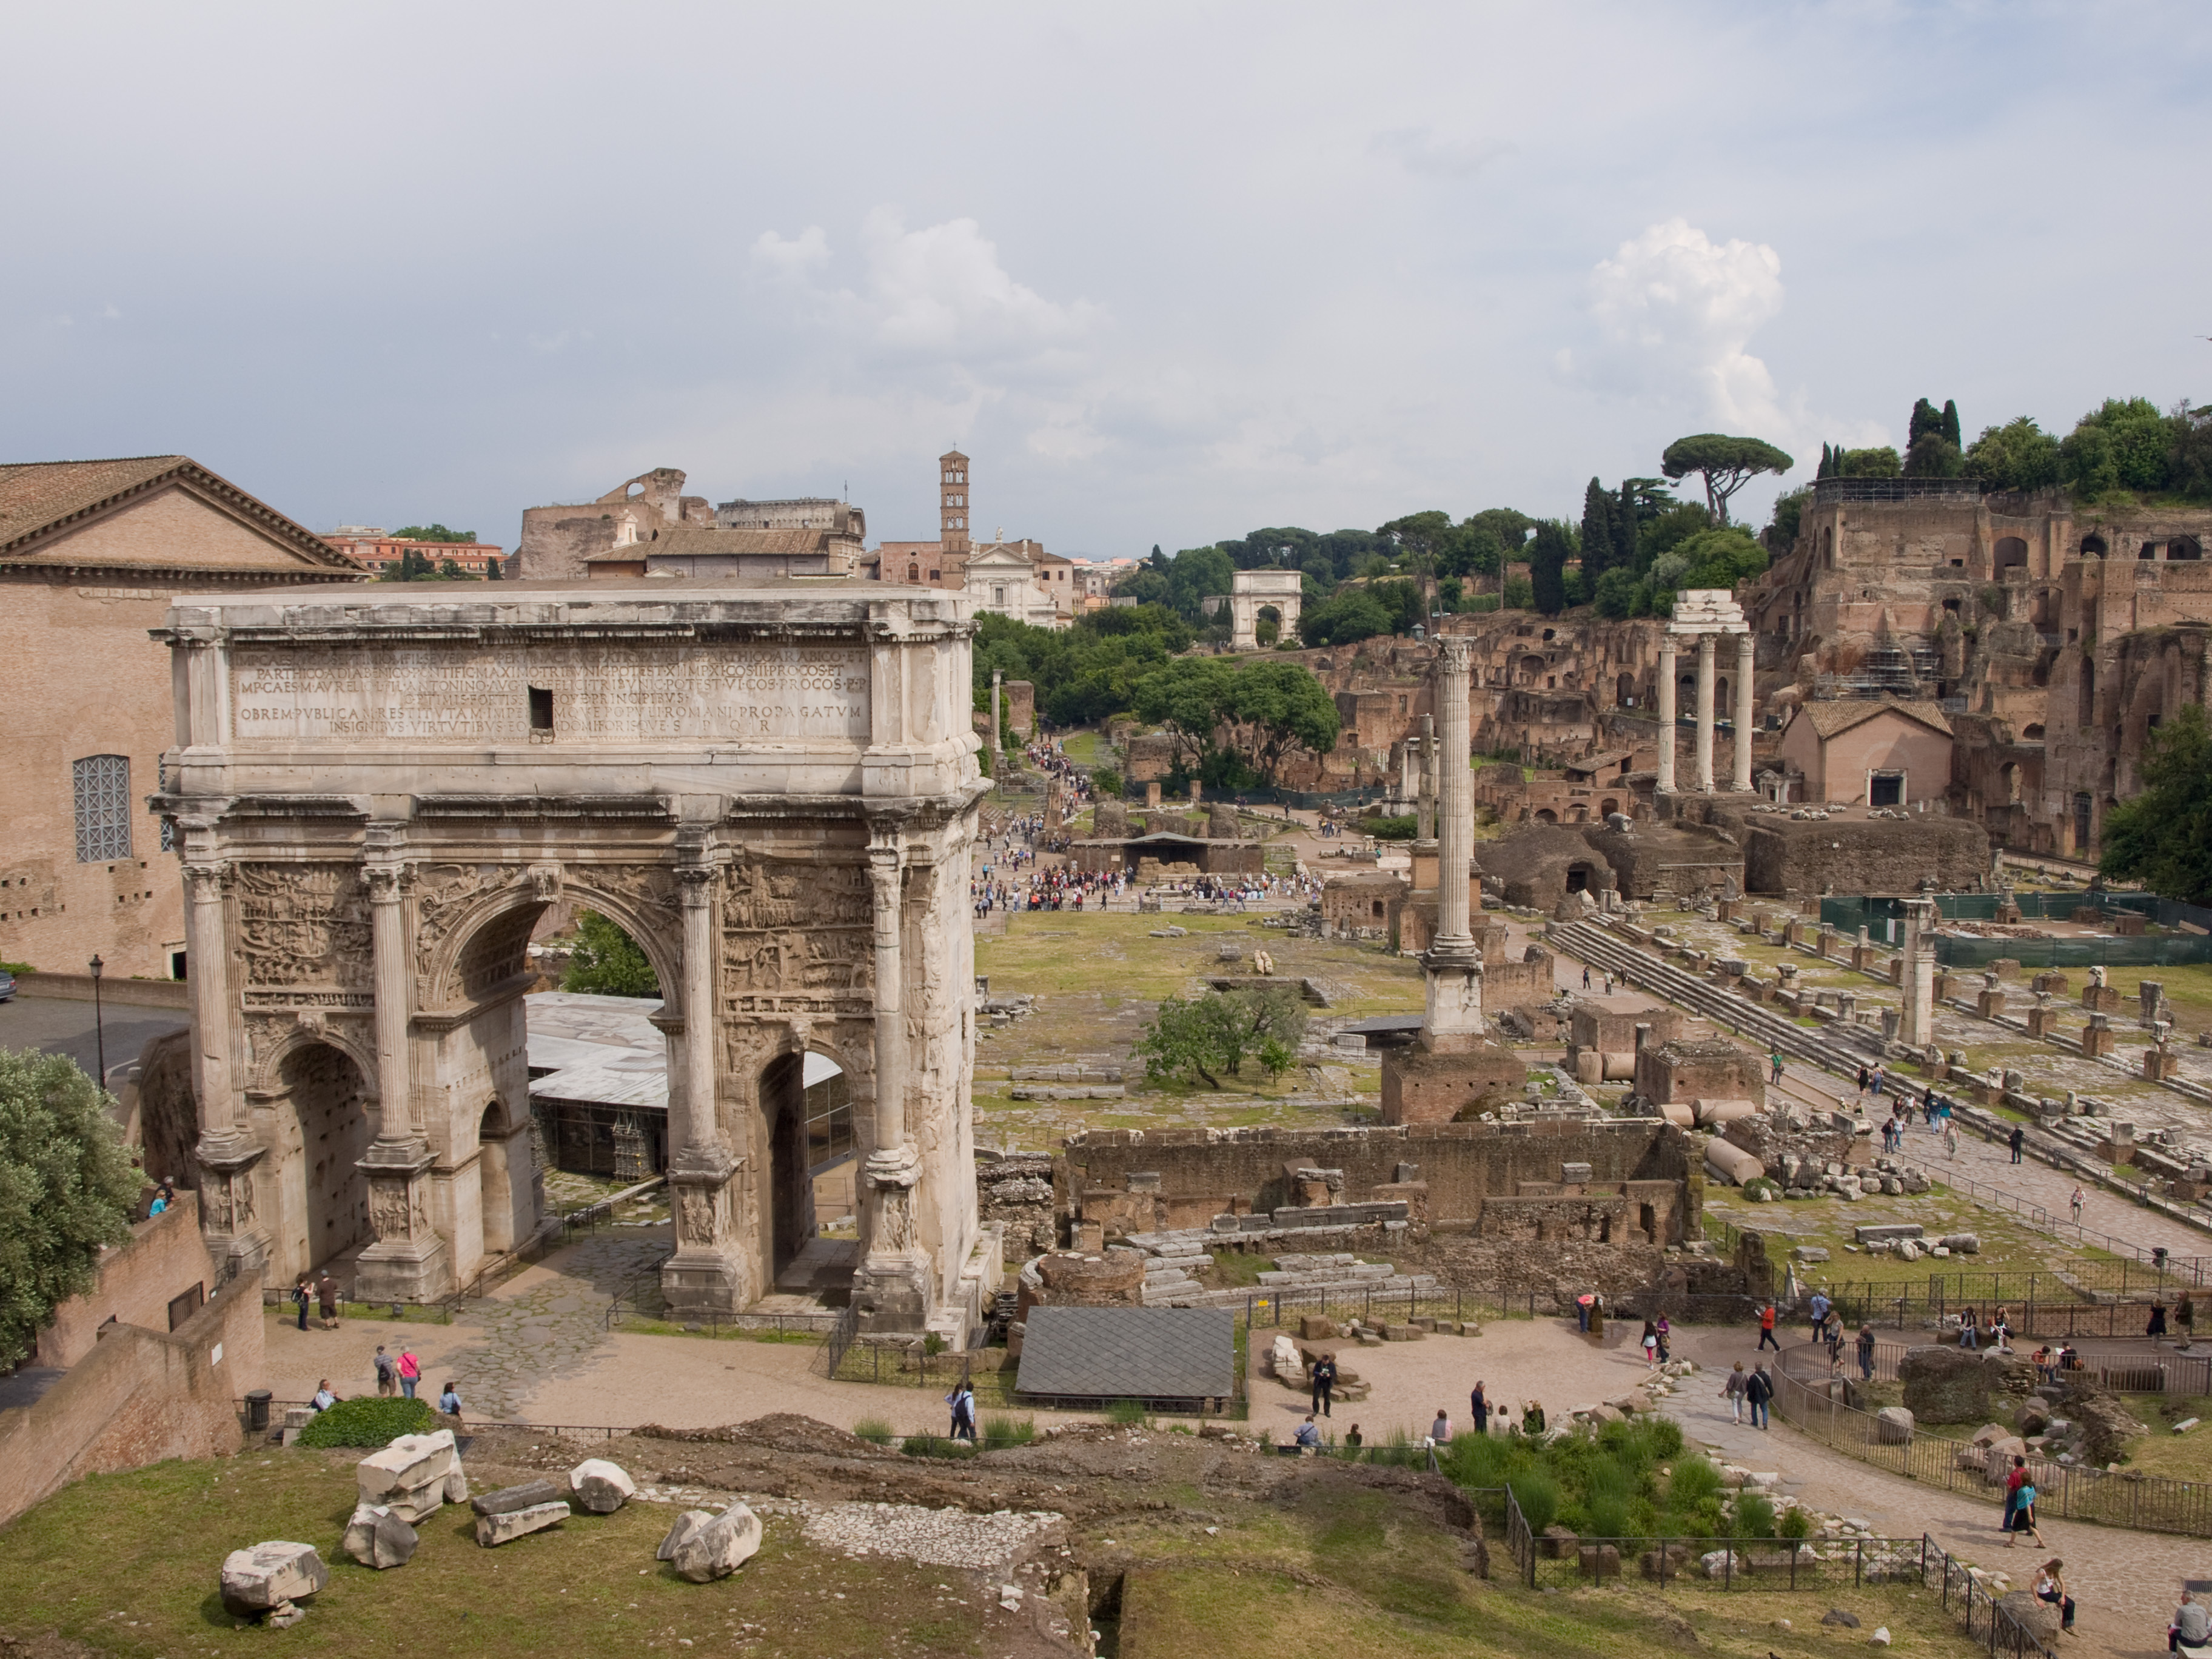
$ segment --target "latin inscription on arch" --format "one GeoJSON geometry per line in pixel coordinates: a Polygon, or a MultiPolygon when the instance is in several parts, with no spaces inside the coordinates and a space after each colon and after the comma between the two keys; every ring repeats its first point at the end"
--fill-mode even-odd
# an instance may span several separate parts
{"type": "Polygon", "coordinates": [[[233,728],[238,744],[390,738],[417,742],[645,741],[665,738],[754,740],[860,739],[868,736],[868,660],[863,648],[833,646],[626,646],[609,641],[512,647],[366,647],[339,654],[241,646],[234,653],[231,669],[233,728]],[[551,692],[551,727],[533,730],[531,691],[551,692]]]}

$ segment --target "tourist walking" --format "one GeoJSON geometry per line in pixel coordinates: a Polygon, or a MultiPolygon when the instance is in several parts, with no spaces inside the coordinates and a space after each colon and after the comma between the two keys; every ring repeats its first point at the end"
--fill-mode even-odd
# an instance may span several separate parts
{"type": "Polygon", "coordinates": [[[377,1391],[379,1396],[392,1396],[398,1393],[398,1375],[396,1363],[388,1353],[385,1346],[379,1344],[373,1360],[377,1391]]]}
{"type": "Polygon", "coordinates": [[[421,1375],[421,1362],[409,1346],[404,1345],[398,1363],[398,1373],[400,1388],[404,1398],[415,1399],[421,1375]]]}
{"type": "Polygon", "coordinates": [[[2063,1560],[2053,1557],[2039,1568],[2033,1584],[2033,1592],[2037,1598],[2058,1608],[2062,1617],[2062,1633],[2072,1633],[2075,1623],[2075,1603],[2067,1592],[2063,1576],[2063,1560]]]}
{"type": "Polygon", "coordinates": [[[1784,1057],[1778,1048],[1770,1053],[1770,1061],[1772,1084],[1778,1085],[1783,1079],[1784,1066],[1784,1057]]]}
{"type": "Polygon", "coordinates": [[[1489,1413],[1486,1382],[1479,1380],[1470,1393],[1470,1417],[1471,1425],[1476,1433],[1486,1436],[1488,1432],[1489,1413]]]}
{"type": "Polygon", "coordinates": [[[2166,1310],[2161,1299],[2152,1304],[2146,1328],[2145,1336],[2154,1339],[2161,1338],[2167,1334],[2166,1310]]]}
{"type": "Polygon", "coordinates": [[[1863,1380],[1869,1382],[1873,1379],[1876,1344],[1876,1339],[1873,1327],[1869,1323],[1863,1326],[1856,1340],[1856,1352],[1863,1380]]]}
{"type": "Polygon", "coordinates": [[[1640,1343],[1648,1368],[1656,1370],[1660,1364],[1658,1357],[1658,1340],[1656,1324],[1648,1318],[1644,1323],[1640,1343]]]}
{"type": "Polygon", "coordinates": [[[1959,1146],[1959,1136],[1955,1124],[1946,1111],[1943,1115],[1942,1135],[1948,1158],[1953,1161],[1956,1159],[1959,1146]]]}
{"type": "Polygon", "coordinates": [[[1763,1430],[1769,1429],[1769,1405],[1774,1391],[1772,1380],[1762,1364],[1755,1368],[1746,1380],[1745,1396],[1751,1409],[1753,1425],[1763,1430]]]}
{"type": "Polygon", "coordinates": [[[1662,1311],[1656,1320],[1658,1360],[1662,1366],[1670,1360],[1671,1325],[1662,1311]]]}
{"type": "Polygon", "coordinates": [[[1720,1393],[1721,1397],[1729,1401],[1732,1411],[1732,1423],[1741,1425],[1747,1380],[1743,1363],[1738,1360],[1730,1373],[1725,1377],[1720,1393]]]}
{"type": "Polygon", "coordinates": [[[1829,1311],[1833,1304],[1824,1290],[1816,1290],[1810,1297],[1809,1305],[1811,1316],[1811,1335],[1816,1341],[1820,1338],[1829,1311]]]}
{"type": "Polygon", "coordinates": [[[1771,1300],[1763,1304],[1759,1310],[1759,1334],[1757,1347],[1760,1352],[1770,1347],[1779,1352],[1779,1345],[1776,1336],[1776,1308],[1771,1300]]]}
{"type": "Polygon", "coordinates": [[[945,1399],[951,1410],[951,1438],[956,1441],[964,1439],[972,1443],[975,1438],[973,1393],[969,1383],[963,1378],[945,1399]]]}
{"type": "Polygon", "coordinates": [[[1332,1353],[1323,1352],[1315,1362],[1310,1372],[1310,1409],[1322,1416],[1332,1415],[1333,1390],[1338,1376],[1338,1369],[1332,1353]]]}
{"type": "Polygon", "coordinates": [[[316,1287],[322,1328],[335,1329],[338,1328],[337,1310],[337,1285],[326,1268],[319,1278],[316,1287]]]}
{"type": "Polygon", "coordinates": [[[2083,1189],[2077,1185],[2073,1190],[2069,1201],[2069,1209],[2073,1223],[2078,1227],[2081,1224],[2085,1196],[2083,1189]]]}
{"type": "Polygon", "coordinates": [[[2022,1164],[2025,1136],[2023,1127],[2015,1124],[2008,1138],[2011,1164],[2022,1164]]]}

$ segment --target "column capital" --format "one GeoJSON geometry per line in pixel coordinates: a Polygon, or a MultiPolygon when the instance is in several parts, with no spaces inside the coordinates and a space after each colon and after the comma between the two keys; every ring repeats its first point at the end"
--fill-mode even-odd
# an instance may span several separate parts
{"type": "Polygon", "coordinates": [[[1446,673],[1463,673],[1468,672],[1471,662],[1471,644],[1467,639],[1453,636],[1437,641],[1437,663],[1440,669],[1446,673]]]}
{"type": "Polygon", "coordinates": [[[1711,662],[1716,654],[1716,636],[1709,632],[1698,636],[1698,653],[1702,661],[1711,662]]]}
{"type": "Polygon", "coordinates": [[[186,862],[181,871],[190,902],[194,903],[217,902],[222,900],[231,873],[231,866],[226,860],[186,862]]]}
{"type": "Polygon", "coordinates": [[[719,866],[702,864],[680,866],[676,872],[680,906],[687,909],[705,908],[711,903],[714,885],[720,872],[719,866]]]}
{"type": "Polygon", "coordinates": [[[361,868],[362,879],[368,889],[371,902],[375,905],[397,904],[403,896],[407,867],[404,863],[382,863],[364,864],[361,868]]]}

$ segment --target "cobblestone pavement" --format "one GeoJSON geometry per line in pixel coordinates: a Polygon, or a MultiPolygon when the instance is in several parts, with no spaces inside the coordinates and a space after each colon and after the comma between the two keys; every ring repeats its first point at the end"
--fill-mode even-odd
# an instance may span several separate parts
{"type": "Polygon", "coordinates": [[[469,1379],[468,1408],[479,1418],[520,1418],[524,1401],[550,1376],[572,1377],[589,1370],[614,1347],[606,1323],[607,1304],[619,1292],[635,1287],[667,1253],[674,1242],[666,1226],[599,1233],[551,1255],[464,1310],[458,1326],[465,1344],[441,1362],[469,1379]]]}

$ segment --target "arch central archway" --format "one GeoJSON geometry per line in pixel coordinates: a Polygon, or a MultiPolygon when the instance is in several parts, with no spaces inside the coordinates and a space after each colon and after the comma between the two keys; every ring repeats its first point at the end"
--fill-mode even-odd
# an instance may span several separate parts
{"type": "Polygon", "coordinates": [[[277,1064],[270,1108],[277,1145],[289,1155],[278,1162],[271,1278],[282,1285],[332,1263],[373,1239],[365,1179],[360,1166],[374,1135],[368,1085],[358,1066],[342,1049],[325,1042],[307,1042],[290,1049],[277,1064]]]}

